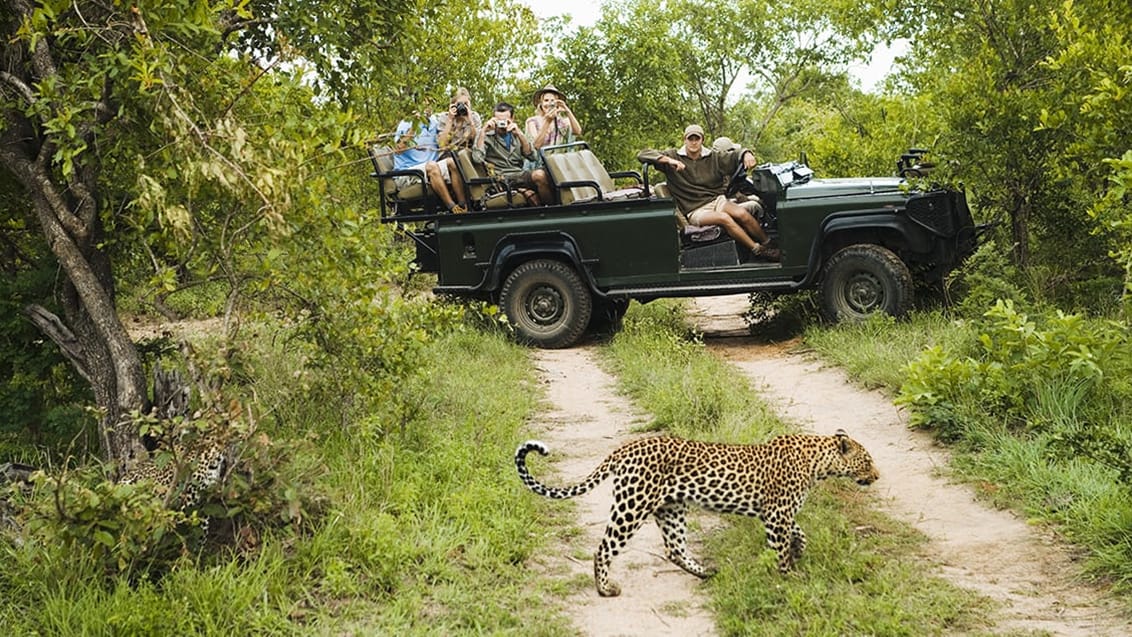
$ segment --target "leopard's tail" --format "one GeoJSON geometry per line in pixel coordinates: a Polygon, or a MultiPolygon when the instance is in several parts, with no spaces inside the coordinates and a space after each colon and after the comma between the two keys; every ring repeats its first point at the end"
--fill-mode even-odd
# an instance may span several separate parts
{"type": "Polygon", "coordinates": [[[518,447],[515,456],[515,462],[521,481],[530,489],[537,494],[554,499],[562,499],[571,498],[589,492],[609,475],[611,471],[611,464],[608,458],[604,461],[586,478],[580,483],[572,487],[562,488],[549,487],[540,482],[531,475],[526,464],[526,455],[533,450],[544,456],[548,455],[549,449],[545,444],[539,441],[532,440],[524,443],[518,447]]]}

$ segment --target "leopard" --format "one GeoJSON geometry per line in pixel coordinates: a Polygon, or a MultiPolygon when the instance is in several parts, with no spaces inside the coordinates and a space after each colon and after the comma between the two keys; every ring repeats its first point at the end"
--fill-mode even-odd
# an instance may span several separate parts
{"type": "Polygon", "coordinates": [[[527,467],[527,455],[533,450],[544,456],[550,454],[547,444],[531,439],[518,447],[514,459],[521,482],[536,494],[553,499],[567,499],[585,494],[613,474],[613,502],[609,519],[593,561],[595,584],[600,597],[616,597],[622,592],[620,586],[610,579],[610,564],[651,514],[661,530],[667,559],[692,575],[706,579],[715,573],[693,558],[687,550],[687,513],[691,504],[712,511],[760,518],[765,528],[767,546],[776,553],[778,571],[788,573],[801,556],[808,540],[795,518],[816,481],[831,477],[847,477],[866,487],[880,477],[869,452],[840,428],[832,435],[786,434],[759,444],[732,444],[697,441],[666,435],[650,436],[629,441],[610,453],[587,477],[573,487],[549,487],[532,476],[527,467]]]}
{"type": "MultiPolygon", "coordinates": [[[[179,444],[173,445],[172,457],[163,462],[159,462],[156,454],[143,459],[123,474],[118,482],[124,484],[132,484],[147,480],[153,482],[155,495],[163,499],[167,506],[172,506],[183,512],[191,511],[199,506],[205,494],[222,482],[231,462],[235,449],[225,435],[208,435],[187,445],[179,444]]],[[[209,517],[200,517],[200,532],[207,537],[210,525],[209,517]]]]}

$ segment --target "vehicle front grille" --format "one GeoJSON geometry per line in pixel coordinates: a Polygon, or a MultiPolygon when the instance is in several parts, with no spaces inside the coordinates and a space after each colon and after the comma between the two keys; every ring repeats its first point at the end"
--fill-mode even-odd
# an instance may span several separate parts
{"type": "Polygon", "coordinates": [[[955,214],[956,207],[953,193],[942,191],[937,191],[914,196],[909,199],[906,209],[909,216],[915,222],[942,237],[953,237],[958,230],[958,221],[955,214]]]}

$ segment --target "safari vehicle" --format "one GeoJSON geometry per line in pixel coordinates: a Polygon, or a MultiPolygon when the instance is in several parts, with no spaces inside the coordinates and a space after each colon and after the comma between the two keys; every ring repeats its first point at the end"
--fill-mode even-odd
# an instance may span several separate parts
{"type": "Polygon", "coordinates": [[[758,260],[724,234],[711,237],[711,229],[679,227],[674,204],[662,184],[651,184],[648,165],[640,172],[608,173],[585,143],[543,148],[541,154],[558,200],[549,205],[530,206],[519,192],[472,161],[469,151],[461,151],[456,162],[473,198],[473,210],[463,214],[442,213],[422,183],[398,191],[390,158],[379,149],[370,149],[383,204],[382,221],[398,224],[416,245],[415,267],[437,275],[436,293],[487,300],[500,305],[522,341],[546,348],[570,347],[589,329],[618,323],[632,298],[644,303],[659,298],[821,289],[823,312],[832,320],[853,320],[880,310],[899,317],[911,307],[915,281],[937,282],[975,250],[978,234],[962,192],[945,188],[913,189],[904,178],[924,172],[922,149],[901,156],[896,177],[818,179],[803,161],[760,165],[748,176],[742,168],[732,177],[728,195],[760,198],[764,226],[783,254],[780,263],[758,260]],[[629,187],[617,187],[614,179],[631,181],[629,187]]]}

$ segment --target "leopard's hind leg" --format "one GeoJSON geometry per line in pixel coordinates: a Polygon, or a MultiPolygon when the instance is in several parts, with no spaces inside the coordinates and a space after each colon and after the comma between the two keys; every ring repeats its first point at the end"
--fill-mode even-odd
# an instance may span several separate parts
{"type": "Polygon", "coordinates": [[[608,577],[612,558],[622,551],[628,541],[639,529],[649,513],[656,505],[648,500],[645,495],[637,492],[629,493],[619,476],[615,480],[613,490],[614,500],[603,538],[594,556],[594,566],[595,582],[598,593],[604,597],[614,597],[620,595],[620,587],[608,577]],[[629,507],[630,502],[634,507],[629,507]]]}

